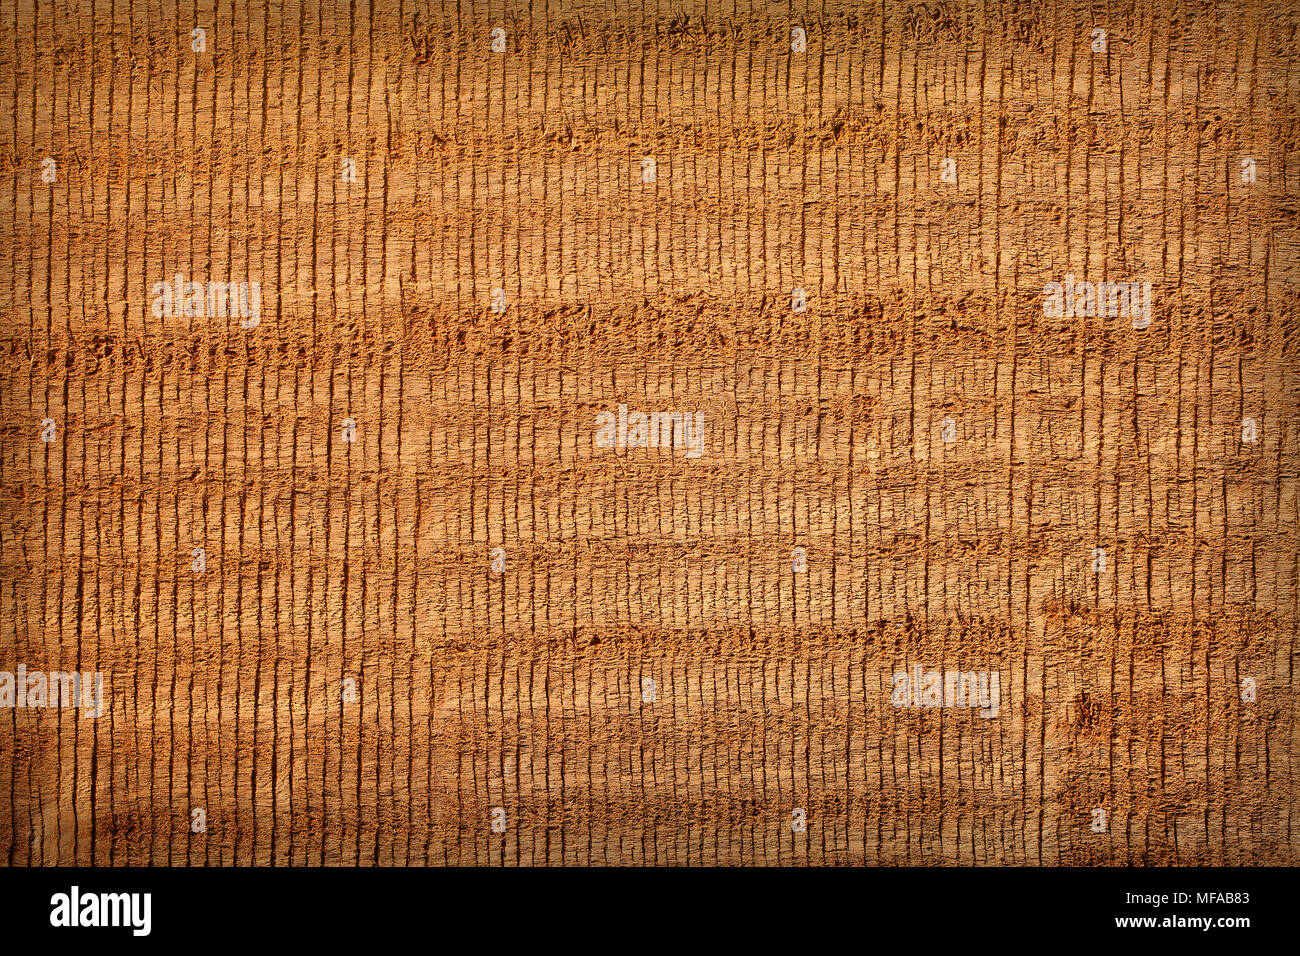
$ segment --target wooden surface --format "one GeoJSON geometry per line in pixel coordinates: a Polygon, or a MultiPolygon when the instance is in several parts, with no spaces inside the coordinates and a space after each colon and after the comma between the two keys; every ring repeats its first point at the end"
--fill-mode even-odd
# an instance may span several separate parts
{"type": "Polygon", "coordinates": [[[1300,10],[1293,2],[951,3],[280,3],[2,2],[0,35],[0,669],[103,671],[106,712],[95,720],[70,709],[0,709],[0,860],[11,864],[1298,863],[1296,614],[1300,606],[1300,382],[1297,378],[1300,10]],[[914,668],[998,673],[999,712],[893,706],[893,674],[914,668]],[[619,408],[701,414],[703,452],[598,446],[597,414],[619,408]],[[1152,283],[1151,321],[1044,314],[1044,285],[1066,278],[1152,283]],[[260,319],[155,313],[157,282],[259,282],[260,319]]]}

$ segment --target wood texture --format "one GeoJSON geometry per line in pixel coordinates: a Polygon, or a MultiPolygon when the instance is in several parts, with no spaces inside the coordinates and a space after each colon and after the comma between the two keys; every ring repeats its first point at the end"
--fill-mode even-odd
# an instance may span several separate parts
{"type": "Polygon", "coordinates": [[[106,712],[95,720],[69,709],[0,709],[0,861],[21,864],[1298,863],[1296,614],[1300,609],[1300,385],[1296,371],[1300,7],[1284,2],[939,3],[255,2],[2,1],[0,36],[0,669],[103,671],[106,712]],[[891,675],[914,667],[998,673],[1001,709],[894,707],[891,675]],[[1152,282],[1151,322],[1046,315],[1043,287],[1065,279],[1152,282]],[[596,416],[619,408],[702,414],[704,451],[599,447],[596,416]],[[259,282],[260,318],[154,314],[158,282],[259,282]]]}

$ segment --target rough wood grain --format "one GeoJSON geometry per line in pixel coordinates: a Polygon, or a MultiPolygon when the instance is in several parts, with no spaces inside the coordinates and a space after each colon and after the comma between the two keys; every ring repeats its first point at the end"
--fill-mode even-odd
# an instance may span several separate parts
{"type": "Polygon", "coordinates": [[[1297,378],[1300,8],[1290,2],[734,2],[168,2],[3,0],[0,30],[0,669],[104,671],[106,713],[0,708],[0,860],[9,864],[1298,863],[1296,640],[1300,592],[1300,382],[1297,378]],[[892,674],[914,667],[998,673],[1000,712],[892,705],[892,674]],[[1044,286],[1065,278],[1153,283],[1152,322],[1045,315],[1044,286]],[[599,448],[597,414],[619,408],[702,414],[704,450],[599,448]],[[154,314],[157,282],[259,282],[261,319],[154,314]]]}

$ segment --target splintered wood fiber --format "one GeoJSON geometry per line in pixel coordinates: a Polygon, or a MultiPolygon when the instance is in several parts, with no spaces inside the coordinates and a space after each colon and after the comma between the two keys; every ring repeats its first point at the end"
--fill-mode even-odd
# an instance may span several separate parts
{"type": "Polygon", "coordinates": [[[0,860],[8,864],[1294,864],[1300,861],[1296,644],[1300,591],[1300,235],[1300,6],[1290,0],[796,3],[592,0],[262,0],[2,0],[0,30],[0,860]],[[102,676],[102,702],[59,696],[70,673],[102,676]]]}

